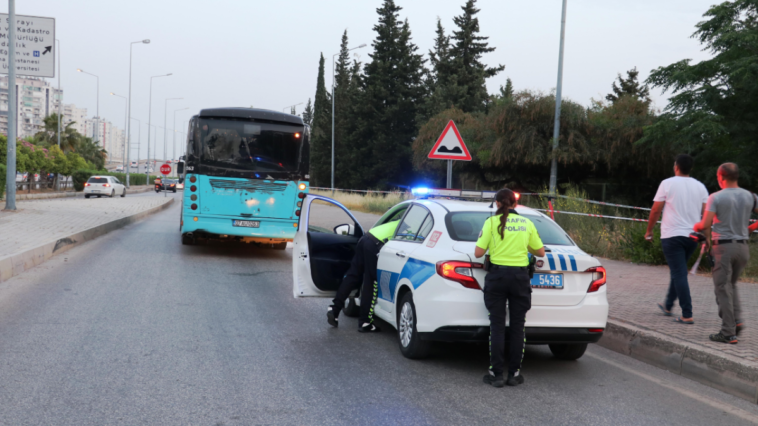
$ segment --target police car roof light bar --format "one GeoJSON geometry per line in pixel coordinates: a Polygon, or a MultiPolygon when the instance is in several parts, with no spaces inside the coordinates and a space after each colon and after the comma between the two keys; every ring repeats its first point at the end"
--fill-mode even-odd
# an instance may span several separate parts
{"type": "MultiPolygon", "coordinates": [[[[431,188],[423,187],[419,187],[415,188],[412,188],[411,193],[420,199],[435,198],[448,198],[470,200],[492,200],[493,202],[497,191],[472,190],[450,189],[431,188]]],[[[519,193],[515,193],[517,201],[521,198],[519,193]]]]}

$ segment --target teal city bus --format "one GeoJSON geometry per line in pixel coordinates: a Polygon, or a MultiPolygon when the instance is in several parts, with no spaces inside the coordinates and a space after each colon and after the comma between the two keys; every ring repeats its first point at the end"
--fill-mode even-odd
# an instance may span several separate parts
{"type": "Polygon", "coordinates": [[[185,159],[177,165],[184,186],[180,229],[183,245],[194,244],[197,240],[210,239],[235,240],[284,250],[288,241],[292,241],[297,230],[302,201],[309,188],[309,129],[298,116],[267,110],[248,108],[217,108],[202,110],[189,121],[185,159]]]}

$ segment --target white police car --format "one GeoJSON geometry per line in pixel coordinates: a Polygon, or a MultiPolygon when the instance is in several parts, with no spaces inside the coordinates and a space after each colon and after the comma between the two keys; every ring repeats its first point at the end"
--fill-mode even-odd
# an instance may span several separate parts
{"type": "MultiPolygon", "coordinates": [[[[482,293],[486,273],[482,268],[483,258],[474,258],[475,243],[483,223],[495,210],[490,201],[464,201],[463,197],[491,199],[495,192],[448,190],[424,190],[428,197],[403,202],[389,209],[376,224],[402,219],[394,236],[387,242],[379,254],[377,275],[379,288],[375,314],[396,328],[402,354],[409,358],[421,358],[427,355],[430,341],[469,341],[488,340],[489,320],[482,293]]],[[[562,359],[577,359],[582,356],[588,344],[599,341],[606,326],[608,311],[605,270],[597,259],[583,252],[561,228],[547,216],[530,208],[519,206],[514,210],[534,223],[545,246],[546,256],[537,260],[532,286],[532,307],[526,318],[526,344],[548,344],[554,355],[562,359]]],[[[303,203],[299,227],[293,242],[293,291],[295,297],[333,297],[350,264],[357,241],[366,232],[351,213],[337,201],[309,193],[303,203]],[[315,199],[320,204],[328,203],[345,211],[354,223],[338,225],[332,230],[308,226],[315,199]]],[[[357,315],[356,298],[350,298],[345,315],[357,315]]]]}

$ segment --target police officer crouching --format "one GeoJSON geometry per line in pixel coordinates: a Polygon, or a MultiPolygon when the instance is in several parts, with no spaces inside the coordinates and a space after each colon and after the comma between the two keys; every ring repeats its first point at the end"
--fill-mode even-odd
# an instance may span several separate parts
{"type": "Polygon", "coordinates": [[[359,240],[349,269],[338,289],[333,304],[328,307],[327,318],[329,324],[334,327],[338,327],[339,313],[344,309],[346,300],[352,291],[361,288],[360,297],[359,332],[365,333],[382,331],[373,323],[373,313],[377,298],[377,265],[379,252],[384,245],[394,234],[399,223],[399,219],[373,228],[359,240]]]}
{"type": "Polygon", "coordinates": [[[545,257],[545,251],[541,240],[533,223],[528,219],[518,215],[512,208],[516,208],[517,202],[514,192],[508,189],[502,189],[494,196],[497,207],[496,214],[485,221],[476,244],[475,257],[480,258],[489,250],[489,262],[485,261],[485,267],[489,266],[483,291],[485,306],[489,312],[490,324],[490,364],[489,373],[484,376],[484,382],[495,387],[514,386],[524,383],[524,379],[520,372],[521,364],[525,347],[525,317],[531,306],[531,289],[528,252],[537,257],[545,257]],[[509,309],[509,330],[510,348],[507,380],[504,380],[504,357],[506,301],[509,309]]]}

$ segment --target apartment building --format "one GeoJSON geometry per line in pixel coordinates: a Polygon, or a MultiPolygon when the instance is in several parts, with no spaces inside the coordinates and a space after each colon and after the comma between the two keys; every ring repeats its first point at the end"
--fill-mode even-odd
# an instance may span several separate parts
{"type": "MultiPolygon", "coordinates": [[[[31,77],[16,77],[16,112],[17,134],[19,138],[32,136],[44,128],[43,118],[57,111],[58,105],[62,99],[63,91],[53,87],[44,79],[31,77]]],[[[0,76],[0,133],[7,135],[8,130],[9,92],[7,76],[0,76]]]]}
{"type": "Polygon", "coordinates": [[[89,118],[84,121],[84,135],[100,142],[99,144],[108,152],[107,161],[122,161],[125,136],[125,131],[115,126],[109,121],[105,119],[97,117],[89,118]]]}
{"type": "Polygon", "coordinates": [[[70,123],[73,123],[70,127],[74,129],[80,134],[84,135],[86,127],[85,122],[87,119],[87,108],[79,108],[73,104],[63,104],[63,121],[62,123],[64,127],[70,123]]]}

